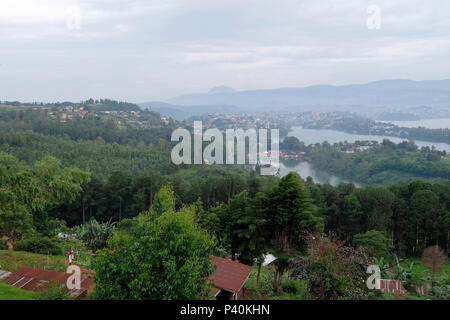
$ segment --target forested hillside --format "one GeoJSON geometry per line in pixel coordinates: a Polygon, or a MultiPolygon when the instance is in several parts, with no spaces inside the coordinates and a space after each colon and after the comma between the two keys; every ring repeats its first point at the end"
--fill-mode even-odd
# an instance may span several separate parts
{"type": "MultiPolygon", "coordinates": [[[[387,142],[347,154],[348,144],[306,146],[297,141],[287,140],[281,146],[296,152],[304,150],[309,158],[318,165],[375,183],[388,176],[391,187],[372,186],[358,189],[353,184],[321,185],[292,172],[283,177],[257,175],[257,170],[231,165],[173,165],[170,158],[170,133],[175,123],[162,122],[156,127],[130,125],[101,118],[49,119],[39,111],[8,110],[0,116],[0,174],[0,247],[23,251],[59,255],[74,246],[85,253],[85,266],[94,268],[99,275],[96,279],[98,288],[94,296],[99,299],[132,299],[201,298],[205,291],[205,277],[210,274],[209,255],[227,256],[257,267],[253,294],[298,297],[300,290],[303,297],[323,299],[366,299],[370,296],[364,285],[365,267],[373,261],[386,261],[386,272],[398,272],[400,266],[397,260],[420,256],[427,247],[438,245],[448,254],[450,237],[450,185],[448,177],[448,159],[444,153],[423,149],[407,143],[396,145],[387,142]],[[127,264],[130,258],[143,263],[132,266],[139,275],[146,269],[154,280],[167,286],[168,290],[160,290],[144,277],[138,288],[119,285],[129,280],[127,264]],[[277,257],[272,276],[264,281],[267,270],[262,267],[263,254],[270,252],[277,257]],[[184,267],[181,273],[160,263],[153,252],[163,252],[165,260],[184,267]],[[182,287],[178,279],[190,276],[191,284],[182,287]],[[118,266],[116,272],[107,272],[106,268],[112,263],[118,266]],[[395,183],[396,172],[401,173],[402,183],[395,183]],[[61,233],[71,236],[67,239],[58,237],[61,233]],[[420,181],[421,176],[430,181],[420,181]],[[178,246],[166,246],[170,242],[178,246]]],[[[444,276],[439,283],[443,291],[448,280],[444,276]]]]}

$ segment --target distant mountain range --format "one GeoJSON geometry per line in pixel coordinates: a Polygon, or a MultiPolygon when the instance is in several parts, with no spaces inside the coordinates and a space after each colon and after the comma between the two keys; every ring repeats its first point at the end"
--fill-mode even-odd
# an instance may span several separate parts
{"type": "Polygon", "coordinates": [[[397,111],[406,108],[426,107],[450,109],[450,80],[428,80],[424,81],[402,80],[384,80],[372,82],[365,84],[358,84],[338,86],[326,85],[318,85],[299,88],[285,88],[262,90],[237,91],[228,87],[215,87],[207,93],[191,94],[175,97],[163,102],[149,102],[140,104],[141,108],[151,106],[152,110],[158,111],[167,116],[171,116],[178,119],[202,113],[225,113],[245,111],[298,111],[321,110],[336,110],[369,111],[393,108],[397,111]]]}

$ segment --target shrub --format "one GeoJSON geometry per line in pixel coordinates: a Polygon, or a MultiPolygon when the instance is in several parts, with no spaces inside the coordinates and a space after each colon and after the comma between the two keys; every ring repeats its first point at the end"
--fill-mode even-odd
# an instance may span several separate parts
{"type": "Polygon", "coordinates": [[[288,278],[302,280],[307,280],[308,278],[308,266],[309,262],[308,257],[303,256],[299,256],[299,257],[292,258],[290,261],[290,269],[291,271],[288,278]]]}
{"type": "Polygon", "coordinates": [[[58,255],[63,253],[62,249],[60,245],[59,241],[51,239],[45,236],[42,236],[38,234],[34,234],[29,237],[24,239],[17,242],[14,249],[17,251],[24,251],[42,254],[58,255]]]}
{"type": "Polygon", "coordinates": [[[282,286],[282,288],[283,292],[292,294],[296,294],[301,291],[301,286],[299,282],[299,281],[298,281],[290,279],[283,281],[282,286]]]}
{"type": "Polygon", "coordinates": [[[108,243],[108,239],[113,235],[116,229],[116,223],[111,223],[109,222],[105,223],[101,223],[97,222],[93,217],[88,222],[80,226],[74,228],[77,238],[81,239],[86,245],[90,249],[96,251],[106,247],[108,243]]]}
{"type": "Polygon", "coordinates": [[[69,293],[67,287],[61,284],[60,282],[56,281],[52,281],[48,287],[40,293],[40,299],[43,300],[69,300],[73,299],[69,296],[69,293]]]}
{"type": "Polygon", "coordinates": [[[363,251],[355,250],[351,247],[344,246],[343,243],[337,240],[331,240],[324,236],[309,237],[308,245],[309,259],[308,272],[309,276],[308,281],[308,288],[310,293],[317,299],[366,299],[368,295],[367,288],[364,283],[367,277],[366,270],[368,263],[363,251]]]}
{"type": "Polygon", "coordinates": [[[424,277],[420,269],[420,266],[416,266],[412,263],[409,268],[410,269],[405,272],[405,278],[403,282],[403,287],[409,292],[413,292],[417,289],[414,288],[424,285],[426,282],[424,277]]]}
{"type": "Polygon", "coordinates": [[[442,284],[445,285],[449,285],[450,287],[450,274],[447,274],[442,280],[442,284]]]}
{"type": "Polygon", "coordinates": [[[7,250],[8,248],[7,244],[5,243],[7,242],[0,241],[0,250],[7,250]]]}
{"type": "Polygon", "coordinates": [[[246,289],[252,292],[252,299],[260,299],[263,297],[273,295],[274,291],[273,280],[273,268],[266,266],[262,266],[261,271],[259,284],[257,284],[257,270],[254,269],[245,285],[246,289]]]}
{"type": "Polygon", "coordinates": [[[450,300],[450,285],[446,285],[448,286],[437,287],[433,287],[430,291],[430,293],[429,293],[432,298],[438,300],[450,300]]]}

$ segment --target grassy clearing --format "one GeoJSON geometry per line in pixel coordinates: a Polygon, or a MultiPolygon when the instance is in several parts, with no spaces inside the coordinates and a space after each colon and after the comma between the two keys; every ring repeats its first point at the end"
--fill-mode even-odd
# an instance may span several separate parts
{"type": "Polygon", "coordinates": [[[41,269],[48,270],[66,271],[67,266],[64,262],[65,258],[64,256],[59,256],[45,255],[26,252],[12,251],[4,250],[0,250],[0,269],[7,271],[14,272],[24,266],[28,266],[41,269]]]}
{"type": "Polygon", "coordinates": [[[0,283],[0,300],[35,300],[40,298],[40,296],[37,292],[23,290],[16,287],[5,284],[1,282],[0,283]]]}

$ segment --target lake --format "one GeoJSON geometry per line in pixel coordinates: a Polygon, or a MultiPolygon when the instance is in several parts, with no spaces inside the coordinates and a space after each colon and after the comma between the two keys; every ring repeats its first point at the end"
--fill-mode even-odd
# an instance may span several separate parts
{"type": "Polygon", "coordinates": [[[291,171],[297,172],[305,180],[310,175],[315,183],[323,184],[328,183],[334,186],[338,185],[340,183],[352,183],[359,187],[364,187],[365,184],[354,181],[347,179],[342,178],[328,173],[324,171],[315,169],[311,163],[304,161],[295,163],[291,161],[286,161],[280,160],[280,177],[287,175],[291,171]]]}
{"type": "MultiPolygon", "coordinates": [[[[369,135],[351,134],[333,130],[313,129],[304,129],[300,127],[293,127],[287,136],[294,136],[307,145],[311,144],[320,143],[327,141],[332,144],[346,141],[350,143],[357,141],[370,140],[381,142],[386,138],[395,143],[399,143],[407,139],[395,137],[369,135]]],[[[342,182],[347,183],[353,183],[359,187],[364,187],[365,184],[340,177],[314,168],[313,164],[306,162],[302,162],[295,164],[288,162],[280,162],[280,176],[283,176],[292,171],[298,172],[302,178],[306,180],[307,176],[311,176],[315,182],[320,184],[329,183],[332,185],[337,185],[342,182]]],[[[415,141],[416,145],[420,147],[427,146],[431,147],[435,146],[436,149],[450,152],[450,145],[445,143],[438,143],[422,141],[415,141]]],[[[436,120],[446,120],[444,119],[433,119],[436,120]]],[[[407,121],[410,122],[417,122],[415,121],[407,121]]]]}
{"type": "MultiPolygon", "coordinates": [[[[346,141],[350,143],[357,141],[372,140],[379,142],[383,142],[383,139],[388,139],[395,143],[399,143],[403,141],[407,141],[407,139],[397,137],[381,136],[373,135],[351,134],[333,130],[315,129],[304,129],[301,127],[293,127],[287,136],[294,136],[305,143],[305,145],[320,143],[326,141],[331,144],[342,142],[346,141]]],[[[433,146],[438,150],[444,150],[450,153],[450,144],[415,140],[415,142],[418,147],[433,146]]]]}
{"type": "Polygon", "coordinates": [[[412,128],[425,127],[423,128],[434,129],[449,129],[450,127],[450,118],[445,118],[443,119],[427,119],[411,121],[380,121],[378,122],[390,123],[394,124],[400,127],[412,128]]]}

